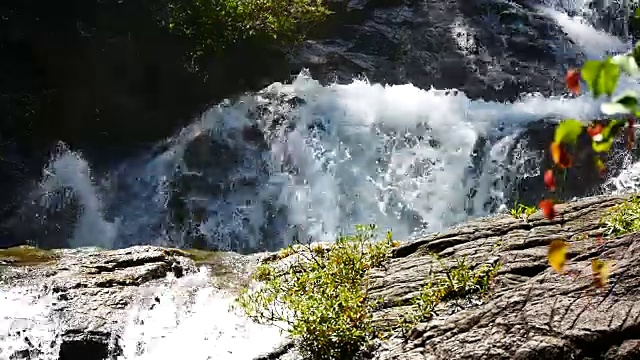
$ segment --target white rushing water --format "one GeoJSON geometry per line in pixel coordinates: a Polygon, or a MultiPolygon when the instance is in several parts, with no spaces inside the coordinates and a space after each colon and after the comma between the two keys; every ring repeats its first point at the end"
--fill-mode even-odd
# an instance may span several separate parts
{"type": "Polygon", "coordinates": [[[57,359],[58,354],[56,325],[49,317],[52,307],[53,300],[48,296],[27,288],[0,289],[0,359],[9,360],[11,355],[26,349],[35,348],[40,351],[34,359],[45,360],[57,359]]]}
{"type": "MultiPolygon", "coordinates": [[[[296,238],[331,242],[339,232],[352,231],[355,224],[372,223],[392,230],[397,237],[405,238],[417,233],[437,231],[467,219],[492,213],[506,202],[513,193],[514,180],[537,175],[540,154],[532,152],[518,140],[517,134],[526,123],[549,117],[593,118],[599,115],[599,103],[586,94],[576,98],[547,98],[533,93],[513,103],[487,102],[469,99],[461,92],[418,88],[412,85],[383,86],[359,80],[347,85],[323,86],[303,72],[290,84],[274,84],[261,93],[246,97],[236,103],[214,107],[156,152],[125,163],[96,184],[90,178],[89,165],[77,152],[61,151],[48,167],[42,189],[71,188],[82,209],[71,244],[78,246],[96,245],[105,247],[172,242],[181,245],[183,233],[170,225],[171,192],[179,188],[186,201],[184,212],[202,212],[193,225],[210,243],[224,249],[261,249],[282,247],[296,238]],[[267,137],[264,147],[246,140],[244,130],[255,125],[267,137]],[[294,97],[299,106],[289,105],[294,97]]],[[[589,58],[598,58],[608,53],[624,51],[629,46],[613,36],[595,29],[579,17],[570,17],[559,11],[544,6],[541,11],[558,24],[589,58]]],[[[624,78],[621,89],[637,86],[637,82],[624,78]]]]}
{"type": "Polygon", "coordinates": [[[125,330],[122,342],[124,353],[118,360],[163,360],[178,359],[188,354],[190,360],[213,360],[217,359],[242,360],[252,359],[268,352],[285,340],[277,327],[258,325],[230,310],[233,299],[232,295],[208,285],[210,274],[203,267],[198,274],[173,280],[169,285],[155,289],[150,293],[148,298],[152,299],[157,296],[159,300],[155,307],[134,306],[131,310],[129,322],[125,330]]]}
{"type": "MultiPolygon", "coordinates": [[[[592,118],[598,114],[598,104],[587,95],[571,98],[547,98],[533,94],[511,104],[471,100],[462,93],[420,89],[411,85],[385,86],[358,81],[348,85],[322,86],[303,72],[292,84],[274,84],[263,93],[234,104],[216,107],[167,143],[162,149],[122,165],[104,179],[92,179],[89,165],[80,154],[64,150],[49,164],[43,186],[48,192],[62,187],[71,188],[82,210],[71,244],[109,246],[135,243],[161,243],[171,182],[185,174],[197,179],[219,177],[236,190],[216,195],[210,183],[190,185],[199,190],[189,196],[208,214],[199,224],[200,231],[223,248],[239,243],[257,245],[267,227],[286,240],[293,238],[292,229],[318,240],[332,240],[335,234],[358,223],[374,223],[393,230],[396,237],[410,236],[414,231],[436,231],[474,216],[489,214],[505,202],[512,177],[537,175],[537,170],[525,167],[526,159],[539,157],[515,143],[522,125],[546,117],[592,118]],[[266,149],[242,139],[242,129],[255,124],[269,135],[266,149]],[[218,152],[208,153],[210,141],[194,147],[195,140],[203,135],[219,143],[218,152]],[[235,165],[218,175],[209,165],[229,160],[235,165]],[[249,114],[261,105],[267,113],[259,123],[249,114]],[[271,129],[268,121],[275,117],[293,126],[271,129]],[[293,108],[280,98],[301,98],[303,103],[293,108]],[[287,210],[274,215],[273,208],[287,210]],[[225,159],[231,152],[236,158],[225,159]]],[[[250,359],[278,345],[283,339],[276,328],[260,326],[228,310],[233,296],[207,284],[205,271],[151,290],[147,297],[161,297],[160,304],[151,309],[140,304],[132,307],[123,338],[124,355],[121,360],[180,358],[188,348],[189,359],[250,359]]],[[[14,330],[27,328],[28,338],[44,351],[36,359],[55,360],[56,326],[50,319],[51,304],[46,296],[39,298],[25,289],[0,290],[0,358],[24,346],[24,337],[14,330]]],[[[562,26],[569,36],[593,59],[609,51],[622,51],[627,45],[577,19],[547,8],[543,11],[562,26]]],[[[640,165],[628,163],[622,174],[607,183],[615,191],[640,190],[640,165]]],[[[624,79],[624,87],[637,85],[624,79]]]]}
{"type": "MultiPolygon", "coordinates": [[[[146,301],[131,308],[120,342],[123,352],[116,360],[175,360],[188,354],[189,360],[247,360],[263,355],[284,342],[286,338],[277,327],[256,324],[231,308],[235,296],[211,284],[209,271],[202,267],[198,273],[178,278],[169,277],[164,285],[153,288],[140,288],[146,301]]],[[[57,360],[60,347],[60,329],[53,312],[55,301],[50,297],[30,288],[0,289],[0,359],[7,360],[13,355],[27,349],[39,349],[31,354],[33,360],[57,360]]]]}

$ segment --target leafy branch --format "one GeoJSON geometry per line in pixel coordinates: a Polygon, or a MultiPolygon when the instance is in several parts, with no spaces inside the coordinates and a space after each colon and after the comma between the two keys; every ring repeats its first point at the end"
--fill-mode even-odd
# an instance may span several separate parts
{"type": "MultiPolygon", "coordinates": [[[[589,136],[594,154],[593,162],[602,177],[606,171],[605,160],[613,145],[616,138],[624,134],[627,149],[632,150],[635,146],[635,128],[636,120],[640,115],[640,94],[633,90],[627,90],[614,97],[620,77],[624,75],[634,78],[640,78],[640,69],[638,65],[640,58],[640,42],[638,42],[630,52],[608,57],[603,60],[589,60],[579,69],[572,69],[568,71],[565,78],[568,89],[575,94],[580,94],[583,83],[594,99],[607,98],[600,106],[601,113],[611,118],[604,120],[597,120],[587,123],[574,119],[565,119],[556,126],[553,140],[549,147],[550,155],[554,165],[544,173],[544,183],[549,192],[555,192],[557,175],[564,175],[574,165],[573,156],[577,150],[578,137],[585,132],[589,136]]],[[[569,244],[562,240],[554,240],[549,247],[548,257],[550,265],[558,272],[565,274],[566,253],[569,244]]],[[[599,259],[592,259],[593,285],[600,288],[606,285],[611,261],[599,259]]],[[[538,206],[545,217],[550,220],[555,219],[557,200],[549,197],[540,201],[538,206]]],[[[636,11],[636,16],[640,15],[640,11],[636,11]]]]}

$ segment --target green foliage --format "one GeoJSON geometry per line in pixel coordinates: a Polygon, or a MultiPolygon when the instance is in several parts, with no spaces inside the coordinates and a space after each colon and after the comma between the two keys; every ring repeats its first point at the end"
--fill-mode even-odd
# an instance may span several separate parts
{"type": "Polygon", "coordinates": [[[603,61],[595,60],[588,60],[583,66],[581,72],[583,78],[593,93],[594,97],[597,98],[604,94],[611,96],[615,90],[620,74],[620,67],[611,61],[611,57],[609,57],[603,61]]]}
{"type": "Polygon", "coordinates": [[[368,345],[373,336],[373,331],[371,314],[377,302],[369,298],[367,275],[370,269],[379,266],[387,259],[390,250],[395,244],[389,232],[385,239],[375,241],[375,226],[358,226],[354,235],[340,236],[331,247],[323,248],[311,245],[292,247],[282,252],[287,256],[278,256],[279,261],[263,262],[252,276],[263,284],[257,290],[245,290],[237,300],[237,305],[254,321],[282,326],[296,342],[301,355],[311,359],[350,359],[368,345]]]}
{"type": "Polygon", "coordinates": [[[417,323],[427,321],[435,314],[435,310],[438,305],[444,302],[453,301],[466,298],[472,295],[476,294],[484,296],[488,293],[493,280],[496,276],[501,264],[497,263],[490,265],[484,264],[474,269],[469,266],[465,257],[457,258],[453,266],[447,267],[443,260],[436,257],[443,269],[443,273],[431,273],[426,283],[421,290],[420,295],[414,300],[415,310],[406,315],[401,325],[406,329],[411,327],[417,323]]]}
{"type": "MultiPolygon", "coordinates": [[[[622,94],[614,98],[612,102],[606,103],[601,106],[601,110],[603,114],[607,115],[622,114],[630,114],[635,112],[638,104],[638,95],[635,91],[631,90],[627,90],[622,94]]],[[[635,61],[632,62],[635,64],[635,61]]]]}
{"type": "Polygon", "coordinates": [[[299,39],[307,27],[324,19],[329,13],[328,9],[323,5],[322,0],[161,0],[166,14],[164,23],[172,31],[177,34],[193,40],[196,46],[195,55],[200,55],[207,52],[218,51],[240,40],[251,38],[270,39],[278,41],[294,41],[299,39]]]}
{"type": "Polygon", "coordinates": [[[592,147],[595,152],[600,153],[604,153],[608,152],[611,148],[615,139],[615,138],[626,122],[618,120],[611,119],[607,125],[603,127],[601,134],[603,138],[599,141],[592,141],[592,147]]]}
{"type": "MultiPolygon", "coordinates": [[[[626,120],[612,119],[605,121],[594,121],[585,128],[590,137],[595,155],[594,162],[602,176],[605,169],[603,156],[610,151],[617,135],[625,129],[627,147],[630,151],[635,145],[635,122],[640,113],[638,92],[628,90],[613,98],[621,73],[633,77],[640,78],[638,63],[640,59],[640,42],[638,42],[632,51],[604,59],[587,61],[580,70],[570,70],[566,76],[567,87],[575,94],[580,94],[580,77],[585,81],[594,98],[598,98],[603,95],[609,97],[609,101],[601,104],[600,110],[605,115],[623,115],[626,120]]],[[[575,143],[584,126],[580,121],[570,119],[562,121],[556,128],[554,140],[550,147],[554,168],[546,170],[544,180],[549,191],[555,191],[556,185],[554,170],[558,169],[563,172],[572,165],[571,155],[563,148],[563,143],[575,143]]],[[[640,201],[638,197],[634,197],[614,208],[600,220],[605,228],[605,235],[617,235],[640,231],[640,201]]],[[[566,262],[566,251],[567,243],[558,239],[550,244],[548,253],[549,263],[558,273],[567,274],[563,269],[566,262]]],[[[594,285],[599,288],[604,288],[607,283],[610,264],[606,260],[594,259],[592,263],[594,285]]],[[[552,220],[556,214],[554,207],[557,202],[552,199],[543,199],[539,205],[546,218],[552,220]]],[[[636,11],[635,21],[639,20],[640,12],[636,11]]]]}
{"type": "Polygon", "coordinates": [[[511,214],[513,218],[520,219],[526,219],[537,211],[537,209],[535,206],[531,206],[524,204],[516,202],[516,203],[512,209],[510,210],[510,214],[511,214]]]}
{"type": "MultiPolygon", "coordinates": [[[[580,70],[569,70],[566,79],[568,88],[575,93],[580,93],[580,77],[585,81],[595,99],[603,95],[610,97],[609,101],[601,104],[600,110],[605,115],[625,115],[626,120],[612,119],[594,122],[588,125],[578,120],[572,119],[563,120],[555,129],[554,141],[550,148],[552,158],[556,167],[562,170],[572,165],[571,156],[561,144],[575,144],[578,138],[585,128],[592,141],[592,148],[596,154],[594,161],[600,171],[604,171],[604,163],[602,156],[610,151],[617,136],[625,129],[628,149],[633,148],[635,139],[635,122],[640,113],[638,106],[640,104],[639,95],[636,91],[628,90],[615,97],[611,98],[617,86],[619,77],[623,74],[634,77],[640,77],[637,61],[640,60],[640,42],[638,42],[632,51],[601,60],[591,60],[586,62],[580,70]]],[[[555,184],[552,176],[544,180],[550,184],[555,184]]]]}
{"type": "Polygon", "coordinates": [[[628,233],[640,231],[640,196],[633,196],[624,202],[611,208],[603,218],[601,221],[605,228],[605,235],[612,235],[616,236],[628,233]]]}
{"type": "Polygon", "coordinates": [[[556,128],[554,136],[554,141],[558,143],[575,144],[579,136],[582,132],[582,127],[583,125],[581,121],[572,119],[567,119],[560,123],[556,128]]]}

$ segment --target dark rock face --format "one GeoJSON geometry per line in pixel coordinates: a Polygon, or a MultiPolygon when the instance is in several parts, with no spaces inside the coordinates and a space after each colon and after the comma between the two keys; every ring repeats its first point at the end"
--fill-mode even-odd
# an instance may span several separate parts
{"type": "Polygon", "coordinates": [[[212,58],[197,71],[189,67],[189,60],[185,57],[191,45],[187,40],[176,38],[155,21],[153,11],[156,3],[145,0],[121,1],[114,0],[78,2],[65,0],[53,7],[45,1],[28,2],[8,0],[0,5],[0,68],[5,69],[0,76],[0,185],[12,190],[0,193],[0,219],[14,211],[12,205],[24,201],[22,182],[39,178],[52,146],[59,141],[64,141],[74,149],[83,149],[96,168],[134,154],[141,148],[173,134],[212,104],[242,91],[257,90],[278,79],[286,77],[285,57],[281,50],[266,49],[258,44],[250,44],[228,49],[225,55],[212,58]]]}
{"type": "MultiPolygon", "coordinates": [[[[168,136],[218,98],[243,90],[256,89],[276,80],[287,80],[287,76],[308,67],[314,77],[326,82],[334,79],[347,82],[362,73],[373,82],[392,83],[413,83],[420,87],[459,88],[473,98],[480,97],[490,100],[512,99],[524,91],[540,91],[547,95],[562,88],[563,67],[576,61],[576,55],[566,37],[557,26],[526,5],[496,1],[415,2],[408,0],[334,0],[329,3],[336,13],[299,47],[285,49],[290,55],[288,65],[281,50],[257,54],[241,49],[230,49],[227,57],[210,60],[207,81],[185,68],[182,58],[187,45],[170,36],[151,21],[144,1],[106,2],[77,10],[96,14],[96,18],[84,19],[79,29],[67,24],[76,14],[66,14],[60,23],[36,26],[25,21],[22,31],[0,39],[7,44],[0,53],[0,63],[16,71],[4,74],[7,84],[25,83],[28,89],[10,89],[10,93],[42,92],[27,119],[7,118],[0,136],[0,185],[10,190],[0,193],[0,247],[38,238],[39,229],[15,232],[14,227],[29,216],[21,208],[38,178],[52,142],[63,139],[74,149],[82,148],[95,173],[99,174],[146,143],[168,136]]],[[[189,166],[196,170],[206,170],[194,178],[181,177],[177,182],[188,182],[193,193],[204,190],[222,194],[230,183],[223,178],[234,170],[218,164],[231,164],[239,155],[232,144],[205,144],[208,140],[201,138],[189,146],[189,166]],[[206,158],[213,150],[225,155],[220,159],[206,158]]],[[[57,213],[51,217],[63,229],[57,239],[46,241],[53,247],[65,245],[75,214],[57,213]]],[[[263,147],[265,134],[248,127],[236,141],[254,141],[257,148],[263,147]]],[[[254,188],[258,180],[252,178],[239,185],[246,189],[254,188]]],[[[186,204],[191,213],[201,213],[199,204],[186,204]]],[[[0,103],[0,113],[13,111],[0,103]]],[[[177,206],[185,207],[184,201],[176,201],[177,206]]],[[[274,217],[283,209],[273,209],[274,217]]]]}
{"type": "MultiPolygon", "coordinates": [[[[572,155],[572,166],[566,173],[566,177],[560,172],[556,172],[557,189],[552,195],[556,199],[568,200],[588,196],[600,195],[607,192],[603,187],[607,179],[619,175],[625,162],[625,157],[629,156],[635,163],[639,155],[637,150],[630,152],[626,147],[626,141],[622,135],[617,138],[610,152],[604,155],[603,161],[606,167],[605,173],[601,176],[594,161],[599,155],[593,151],[591,140],[585,131],[579,137],[576,147],[567,149],[572,155]]],[[[526,148],[539,154],[539,158],[534,166],[541,169],[538,175],[520,178],[515,180],[515,190],[510,205],[516,200],[522,203],[535,204],[548,194],[545,188],[543,178],[544,170],[553,168],[549,147],[553,140],[556,123],[553,119],[544,119],[539,121],[528,124],[518,140],[526,148]]]]}
{"type": "Polygon", "coordinates": [[[292,54],[292,68],[309,67],[314,78],[326,81],[350,81],[355,74],[365,75],[371,82],[396,84],[411,83],[422,88],[456,88],[462,90],[472,98],[483,98],[489,100],[508,100],[517,98],[522,92],[540,92],[546,95],[564,91],[562,81],[565,69],[579,60],[569,40],[559,27],[524,3],[486,0],[476,2],[463,0],[453,1],[436,0],[419,2],[409,0],[379,1],[372,0],[350,1],[331,1],[337,15],[313,37],[292,54]]]}

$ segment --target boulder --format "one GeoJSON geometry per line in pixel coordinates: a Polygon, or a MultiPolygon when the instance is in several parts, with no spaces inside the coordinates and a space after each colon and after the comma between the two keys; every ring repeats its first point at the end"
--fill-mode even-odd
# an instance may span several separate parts
{"type": "Polygon", "coordinates": [[[560,359],[579,358],[602,359],[627,359],[638,351],[640,312],[637,289],[640,284],[640,235],[634,234],[619,237],[600,243],[595,240],[601,232],[600,219],[607,208],[621,201],[621,197],[594,197],[559,206],[559,216],[550,222],[537,213],[526,222],[503,216],[468,223],[441,234],[436,234],[404,245],[397,249],[384,270],[375,273],[372,296],[384,296],[384,308],[376,315],[392,322],[397,318],[407,300],[416,296],[435,260],[427,254],[434,251],[448,261],[464,256],[475,266],[490,261],[500,261],[502,265],[492,294],[484,303],[417,325],[405,340],[388,346],[377,355],[376,359],[560,359]],[[569,268],[577,274],[574,278],[556,273],[547,263],[547,246],[554,238],[570,241],[569,268]],[[598,291],[592,286],[591,261],[596,256],[615,261],[609,285],[604,291],[598,291]]]}

